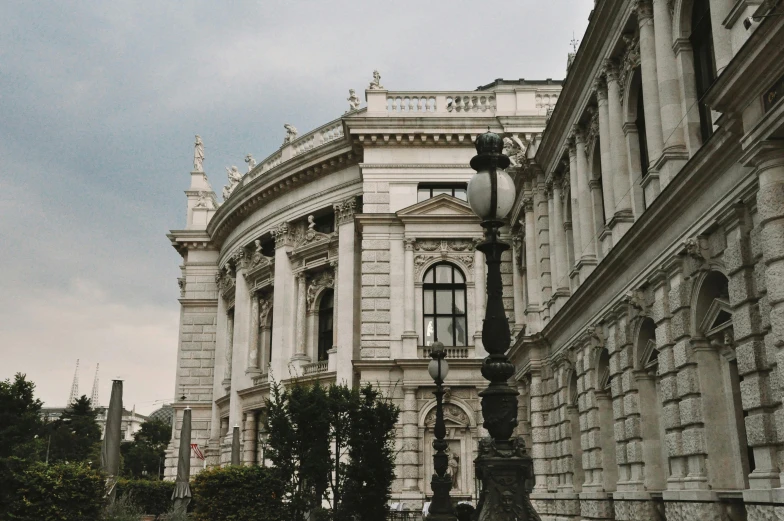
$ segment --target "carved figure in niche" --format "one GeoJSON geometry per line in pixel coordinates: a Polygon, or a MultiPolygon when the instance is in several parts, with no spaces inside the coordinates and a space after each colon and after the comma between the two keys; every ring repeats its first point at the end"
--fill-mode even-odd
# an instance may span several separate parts
{"type": "Polygon", "coordinates": [[[257,164],[257,163],[251,154],[247,154],[245,158],[245,161],[248,165],[248,172],[250,172],[257,164]]]}
{"type": "Polygon", "coordinates": [[[203,143],[199,135],[195,135],[194,154],[194,172],[203,172],[204,150],[203,143]]]}
{"type": "Polygon", "coordinates": [[[449,447],[448,450],[448,466],[452,481],[452,487],[454,490],[458,490],[458,476],[460,468],[459,456],[454,453],[449,447]]]}
{"type": "Polygon", "coordinates": [[[374,70],[373,73],[373,79],[370,83],[369,88],[369,90],[380,90],[384,88],[381,84],[380,81],[380,74],[378,70],[374,70]]]}
{"type": "Polygon", "coordinates": [[[349,96],[347,99],[350,105],[349,112],[355,111],[359,109],[360,100],[356,94],[354,89],[349,89],[349,96]]]}
{"type": "Polygon", "coordinates": [[[293,125],[289,124],[283,124],[286,131],[286,135],[284,139],[284,144],[290,143],[296,139],[298,135],[298,131],[293,125]]]}

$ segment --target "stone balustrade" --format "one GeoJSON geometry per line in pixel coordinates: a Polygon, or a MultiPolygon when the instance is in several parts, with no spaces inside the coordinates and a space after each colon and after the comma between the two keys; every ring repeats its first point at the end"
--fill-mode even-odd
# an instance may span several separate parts
{"type": "MultiPolygon", "coordinates": [[[[446,355],[446,359],[467,359],[471,357],[471,348],[463,346],[461,347],[445,347],[446,355]]],[[[429,346],[422,347],[422,358],[430,358],[433,348],[429,346]]]]}
{"type": "Polygon", "coordinates": [[[303,365],[303,375],[310,375],[325,372],[328,370],[328,361],[324,360],[303,365]]]}
{"type": "MultiPolygon", "coordinates": [[[[475,91],[467,92],[402,92],[368,91],[368,112],[384,112],[396,116],[447,116],[451,115],[458,116],[470,115],[475,116],[495,116],[497,108],[496,94],[508,94],[500,93],[475,91]]],[[[508,93],[513,98],[515,93],[508,93]]]]}

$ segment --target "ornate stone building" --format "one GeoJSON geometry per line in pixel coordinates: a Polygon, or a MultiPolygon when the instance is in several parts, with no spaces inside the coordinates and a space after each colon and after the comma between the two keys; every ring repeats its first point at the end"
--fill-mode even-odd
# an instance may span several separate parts
{"type": "Polygon", "coordinates": [[[368,107],[293,140],[230,187],[229,200],[216,210],[204,174],[192,173],[187,229],[170,235],[184,259],[178,392],[187,398],[175,407],[193,406],[198,442],[208,445],[211,465],[225,459],[228,425],[242,424],[246,462],[259,461],[258,422],[271,375],[282,382],[292,377],[380,384],[402,407],[395,498],[414,505],[429,493],[432,385],[425,369],[428,346],[437,339],[449,345],[448,439],[457,463],[456,497],[471,497],[475,491],[471,462],[482,427],[477,393],[484,384],[478,370],[483,351],[478,331],[484,307],[483,259],[472,247],[481,230],[463,199],[474,137],[488,128],[505,136],[519,196],[505,236],[515,246],[503,265],[506,305],[515,340],[510,352],[520,393],[518,432],[526,438],[535,466],[534,503],[544,520],[767,520],[784,518],[784,414],[779,359],[784,367],[784,102],[784,5],[778,0],[598,0],[578,52],[570,60],[566,83],[500,81],[471,93],[387,93],[377,77],[366,92],[368,107]]]}
{"type": "MultiPolygon", "coordinates": [[[[481,343],[481,319],[484,315],[484,261],[473,245],[483,235],[479,222],[466,203],[466,184],[474,172],[469,166],[476,136],[490,128],[508,137],[507,150],[518,166],[525,162],[525,151],[538,140],[562,87],[559,81],[498,81],[472,92],[392,92],[383,88],[377,75],[366,94],[367,107],[358,108],[358,99],[349,98],[350,110],[342,117],[305,134],[287,124],[284,143],[274,154],[257,164],[247,156],[248,173],[230,167],[221,205],[204,172],[204,144],[197,136],[185,229],[171,231],[169,239],[184,259],[180,281],[182,308],[177,370],[175,435],[167,461],[167,476],[174,476],[182,410],[188,405],[193,411],[193,441],[204,449],[208,467],[230,460],[231,426],[241,426],[243,462],[256,465],[264,460],[263,414],[272,381],[373,383],[399,404],[402,412],[397,432],[398,455],[394,499],[417,509],[430,491],[435,387],[427,372],[430,347],[436,340],[446,344],[452,370],[447,381],[446,418],[456,497],[467,499],[474,497],[473,461],[482,429],[478,392],[486,384],[479,371],[484,352],[481,343]]],[[[516,333],[524,329],[522,299],[513,297],[514,278],[510,253],[504,265],[508,313],[516,333]]],[[[193,459],[193,473],[203,464],[193,459]]]]}
{"type": "Polygon", "coordinates": [[[519,174],[523,184],[513,218],[515,298],[524,298],[522,321],[527,325],[511,349],[521,396],[520,430],[530,441],[536,476],[533,500],[543,519],[688,520],[768,520],[784,518],[784,416],[780,362],[784,363],[784,105],[780,101],[784,79],[784,7],[777,1],[713,0],[599,0],[543,137],[519,174]]]}

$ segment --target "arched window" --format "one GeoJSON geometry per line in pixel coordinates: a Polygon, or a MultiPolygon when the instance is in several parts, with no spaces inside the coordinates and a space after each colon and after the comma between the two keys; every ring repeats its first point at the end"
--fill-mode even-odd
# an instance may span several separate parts
{"type": "Polygon", "coordinates": [[[321,298],[319,306],[318,317],[318,361],[323,361],[328,359],[328,350],[332,348],[333,344],[333,321],[334,293],[332,289],[327,289],[321,298]]]}
{"type": "Polygon", "coordinates": [[[465,278],[462,272],[450,263],[442,262],[430,267],[425,274],[423,282],[423,303],[424,345],[429,346],[438,341],[447,346],[467,346],[466,297],[466,289],[465,278]]]}
{"type": "Polygon", "coordinates": [[[692,46],[694,59],[694,70],[702,139],[704,143],[713,133],[713,124],[710,110],[702,100],[703,96],[714,81],[717,75],[712,35],[711,17],[709,0],[694,0],[692,9],[690,42],[692,46]]]}

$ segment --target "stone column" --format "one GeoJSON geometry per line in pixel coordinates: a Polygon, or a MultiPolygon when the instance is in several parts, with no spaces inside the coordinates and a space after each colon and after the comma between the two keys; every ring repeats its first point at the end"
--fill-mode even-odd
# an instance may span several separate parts
{"type": "Polygon", "coordinates": [[[570,138],[568,143],[570,188],[569,192],[571,205],[572,225],[573,264],[568,267],[570,272],[580,261],[582,254],[582,231],[583,225],[581,221],[579,210],[580,205],[578,180],[577,155],[574,133],[570,138]]]}
{"type": "Polygon", "coordinates": [[[581,240],[579,260],[581,281],[585,280],[593,269],[596,263],[596,234],[594,228],[593,215],[588,181],[589,177],[585,147],[585,136],[582,128],[576,127],[575,133],[576,158],[578,193],[578,205],[580,225],[580,236],[581,240]]]}
{"type": "Polygon", "coordinates": [[[528,308],[526,309],[527,321],[527,334],[531,334],[540,331],[539,313],[541,300],[541,294],[539,276],[539,267],[536,261],[536,256],[537,246],[536,242],[535,217],[533,206],[533,198],[527,197],[523,200],[525,215],[525,241],[526,263],[526,273],[528,292],[528,308]]]}
{"type": "Polygon", "coordinates": [[[250,324],[249,337],[248,362],[248,372],[258,374],[260,373],[259,346],[259,298],[257,294],[252,294],[251,299],[250,324]]]}
{"type": "Polygon", "coordinates": [[[338,276],[338,260],[334,260],[329,263],[333,271],[333,343],[332,348],[328,351],[329,355],[329,363],[328,370],[331,372],[336,370],[336,357],[338,342],[338,311],[339,307],[338,300],[339,283],[338,276]]]}
{"type": "Polygon", "coordinates": [[[306,293],[306,273],[300,272],[295,275],[297,285],[296,304],[296,351],[292,360],[305,360],[309,361],[309,357],[306,353],[306,330],[307,326],[306,293]]]}
{"type": "Polygon", "coordinates": [[[242,450],[242,463],[249,466],[257,464],[257,411],[248,411],[245,415],[242,450]]]}
{"type": "Polygon", "coordinates": [[[696,80],[694,69],[694,58],[692,46],[689,38],[678,38],[673,45],[680,81],[681,114],[686,114],[682,123],[684,130],[684,138],[687,150],[690,156],[695,154],[702,145],[702,140],[699,111],[696,106],[697,101],[696,80]]]}
{"type": "Polygon", "coordinates": [[[660,170],[660,189],[664,189],[677,172],[682,168],[688,158],[685,147],[683,129],[680,122],[683,116],[680,92],[680,84],[673,47],[672,32],[672,24],[668,0],[653,0],[654,28],[656,47],[656,60],[662,130],[664,140],[663,149],[666,159],[660,170]]]}
{"type": "Polygon", "coordinates": [[[555,307],[555,297],[557,293],[558,285],[560,276],[558,272],[558,249],[556,243],[556,221],[555,217],[554,188],[552,180],[547,187],[549,226],[549,245],[551,276],[551,298],[548,305],[550,308],[549,313],[550,319],[554,316],[557,310],[555,307]]]}
{"type": "MultiPolygon", "coordinates": [[[[226,333],[228,326],[228,318],[227,314],[226,303],[219,289],[217,304],[217,310],[216,341],[214,357],[213,392],[212,401],[225,395],[225,390],[223,386],[223,379],[225,368],[227,341],[227,337],[226,333]]],[[[205,456],[207,465],[211,467],[219,464],[220,460],[220,412],[219,408],[213,405],[211,410],[210,431],[210,438],[208,447],[205,456]]]]}
{"type": "Polygon", "coordinates": [[[550,299],[552,294],[552,283],[550,254],[549,231],[548,205],[546,191],[545,179],[543,173],[539,172],[536,178],[533,193],[535,206],[537,229],[537,259],[539,270],[539,275],[541,294],[540,301],[542,314],[547,316],[548,312],[546,304],[550,299]]]}
{"type": "Polygon", "coordinates": [[[553,188],[553,216],[554,222],[552,227],[554,231],[557,269],[556,270],[557,276],[553,285],[557,300],[561,293],[568,294],[569,283],[567,245],[566,235],[564,227],[564,213],[565,211],[563,202],[564,194],[561,184],[561,180],[557,179],[554,183],[553,188]]]}
{"type": "MultiPolygon", "coordinates": [[[[402,336],[405,330],[405,311],[406,307],[405,290],[405,283],[390,284],[390,358],[395,359],[401,358],[403,354],[402,336]]],[[[404,242],[401,228],[399,232],[390,234],[389,252],[390,256],[390,276],[392,281],[398,281],[405,280],[405,261],[404,242]]]]}
{"type": "Polygon", "coordinates": [[[292,269],[288,254],[294,242],[287,223],[283,223],[273,230],[276,248],[274,268],[275,272],[274,279],[273,332],[271,346],[271,377],[279,381],[289,377],[288,364],[290,359],[294,352],[294,341],[296,296],[296,291],[292,269]]]}
{"type": "Polygon", "coordinates": [[[251,298],[248,284],[245,277],[248,261],[247,255],[241,248],[235,255],[236,276],[232,360],[230,406],[229,420],[231,425],[239,424],[242,417],[242,410],[241,399],[238,392],[250,385],[250,379],[245,373],[248,356],[250,321],[251,298]]]}
{"type": "Polygon", "coordinates": [[[354,219],[356,202],[353,196],[343,202],[333,205],[339,230],[339,260],[337,277],[340,281],[338,299],[343,305],[338,307],[338,342],[336,383],[352,386],[353,380],[353,360],[356,346],[358,352],[358,342],[355,336],[358,321],[357,317],[358,305],[344,305],[355,302],[355,290],[357,286],[356,263],[356,250],[355,246],[356,236],[354,219]]]}
{"type": "Polygon", "coordinates": [[[612,150],[611,152],[612,141],[610,125],[610,113],[608,103],[608,93],[607,86],[603,78],[599,78],[594,85],[596,92],[598,108],[599,131],[600,139],[600,151],[603,186],[604,222],[610,225],[615,213],[615,199],[614,194],[615,186],[615,178],[619,175],[620,171],[615,168],[612,159],[612,150]]]}
{"type": "Polygon", "coordinates": [[[419,441],[418,436],[417,413],[416,387],[405,386],[403,389],[404,393],[404,397],[401,410],[402,436],[402,473],[403,491],[413,491],[419,494],[419,441]]]}
{"type": "Polygon", "coordinates": [[[605,60],[603,70],[605,75],[607,88],[607,100],[610,153],[611,162],[615,216],[615,222],[612,223],[614,245],[620,239],[631,226],[633,219],[630,188],[633,178],[630,174],[629,169],[625,134],[623,128],[623,117],[617,66],[613,60],[605,60]]]}
{"type": "MultiPolygon", "coordinates": [[[[483,322],[485,315],[486,289],[486,282],[484,258],[484,254],[478,250],[474,248],[474,276],[475,286],[474,297],[475,295],[476,330],[474,334],[475,358],[483,358],[487,356],[487,352],[484,349],[482,342],[482,332],[483,322]]],[[[483,240],[481,239],[474,239],[474,247],[483,240]]]]}
{"type": "MultiPolygon", "coordinates": [[[[513,288],[514,320],[513,335],[516,335],[525,328],[525,310],[524,306],[522,277],[521,272],[521,268],[519,260],[522,253],[522,244],[519,235],[514,235],[513,242],[512,261],[513,265],[512,276],[513,288]]],[[[476,328],[481,330],[481,325],[476,328]]],[[[484,286],[480,290],[485,291],[484,286]]]]}
{"type": "Polygon", "coordinates": [[[721,75],[723,70],[731,60],[733,56],[732,45],[732,38],[729,30],[725,29],[724,22],[733,6],[736,2],[729,0],[709,0],[711,21],[713,36],[714,53],[717,72],[717,76],[721,75]]]}
{"type": "Polygon", "coordinates": [[[604,257],[605,251],[609,251],[612,246],[611,238],[604,233],[605,227],[602,209],[603,199],[602,189],[603,183],[597,179],[589,179],[588,184],[592,203],[593,219],[596,229],[596,235],[594,241],[594,245],[597,257],[599,260],[604,257]]]}
{"type": "Polygon", "coordinates": [[[403,348],[404,358],[417,358],[417,351],[418,335],[416,331],[415,314],[416,305],[415,300],[415,278],[414,251],[415,239],[407,237],[404,241],[404,278],[403,282],[404,288],[404,321],[403,348]]]}
{"type": "Polygon", "coordinates": [[[233,353],[234,331],[234,311],[232,310],[231,314],[227,314],[226,327],[226,345],[224,361],[223,385],[226,390],[231,387],[231,382],[233,353]]]}
{"type": "Polygon", "coordinates": [[[550,472],[550,463],[546,451],[548,436],[548,430],[545,425],[544,415],[545,409],[543,402],[543,385],[540,365],[541,361],[537,360],[537,369],[531,372],[531,381],[530,390],[531,400],[530,404],[531,414],[531,430],[532,442],[531,453],[536,481],[534,489],[534,493],[546,493],[548,488],[547,477],[550,472]]]}
{"type": "Polygon", "coordinates": [[[652,165],[658,161],[662,153],[663,145],[659,92],[657,76],[656,51],[653,16],[650,0],[637,0],[636,9],[639,27],[639,39],[642,77],[642,88],[644,95],[644,108],[648,149],[648,155],[652,165]]]}

